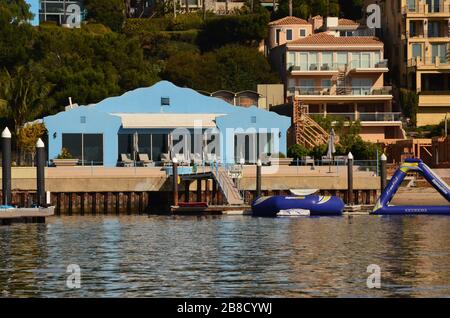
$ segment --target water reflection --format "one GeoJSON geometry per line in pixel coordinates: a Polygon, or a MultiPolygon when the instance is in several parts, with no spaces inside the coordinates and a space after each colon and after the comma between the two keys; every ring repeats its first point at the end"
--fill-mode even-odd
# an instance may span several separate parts
{"type": "Polygon", "coordinates": [[[450,296],[450,218],[436,216],[392,217],[357,216],[351,217],[262,219],[242,216],[210,217],[168,217],[164,216],[96,217],[54,217],[46,224],[29,224],[0,227],[0,291],[2,296],[43,296],[47,297],[98,296],[108,297],[175,296],[273,296],[277,297],[350,296],[366,297],[379,296],[450,296]],[[66,287],[67,267],[70,263],[81,266],[81,289],[71,290],[66,287]],[[381,289],[368,289],[366,285],[368,264],[378,264],[382,269],[381,289]]]}

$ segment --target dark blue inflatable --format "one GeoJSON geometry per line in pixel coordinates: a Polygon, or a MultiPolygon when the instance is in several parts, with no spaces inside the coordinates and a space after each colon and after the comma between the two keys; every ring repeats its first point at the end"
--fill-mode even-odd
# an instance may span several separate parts
{"type": "Polygon", "coordinates": [[[389,206],[389,204],[405,177],[409,171],[417,171],[450,203],[450,190],[447,184],[438,176],[420,159],[415,159],[411,158],[404,161],[395,173],[377,201],[376,205],[371,213],[377,215],[391,215],[414,214],[427,214],[450,215],[450,205],[444,206],[389,206]]]}
{"type": "Polygon", "coordinates": [[[281,211],[286,211],[305,210],[309,211],[309,215],[321,215],[325,216],[332,215],[341,215],[344,208],[344,203],[340,198],[332,196],[307,195],[305,196],[283,196],[279,195],[275,196],[260,197],[255,200],[252,205],[252,212],[254,216],[275,217],[281,211]]]}

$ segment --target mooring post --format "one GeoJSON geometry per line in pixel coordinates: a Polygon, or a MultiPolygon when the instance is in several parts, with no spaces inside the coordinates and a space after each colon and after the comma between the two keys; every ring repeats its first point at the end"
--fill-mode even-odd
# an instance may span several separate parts
{"type": "Polygon", "coordinates": [[[36,157],[37,179],[37,202],[39,206],[46,206],[45,179],[45,146],[42,140],[39,138],[36,144],[36,157]]]}
{"type": "Polygon", "coordinates": [[[348,200],[347,204],[349,205],[353,205],[353,161],[354,158],[351,152],[349,152],[348,157],[348,169],[347,173],[348,189],[348,200]]]}
{"type": "Polygon", "coordinates": [[[386,187],[387,181],[387,158],[385,154],[383,153],[381,157],[381,165],[380,180],[381,184],[380,188],[382,192],[386,187]]]}
{"type": "Polygon", "coordinates": [[[261,197],[261,173],[262,163],[260,159],[257,160],[256,175],[256,197],[257,199],[260,195],[261,197]]]}
{"type": "Polygon", "coordinates": [[[11,133],[7,127],[3,131],[1,135],[2,139],[2,196],[3,194],[2,201],[2,205],[10,205],[12,200],[11,189],[11,133]]]}
{"type": "Polygon", "coordinates": [[[178,162],[177,158],[174,157],[172,160],[173,166],[172,164],[172,168],[173,172],[172,171],[173,180],[172,184],[173,188],[173,206],[178,206],[178,162]]]}

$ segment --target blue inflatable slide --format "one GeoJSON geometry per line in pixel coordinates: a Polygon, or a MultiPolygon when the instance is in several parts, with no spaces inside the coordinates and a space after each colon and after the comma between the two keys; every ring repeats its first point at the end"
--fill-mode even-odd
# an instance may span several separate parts
{"type": "Polygon", "coordinates": [[[409,158],[403,162],[395,173],[377,201],[375,206],[371,214],[380,215],[391,215],[414,214],[427,214],[450,215],[450,204],[445,206],[389,206],[389,204],[405,177],[409,171],[414,171],[418,172],[450,203],[450,187],[426,165],[421,159],[409,158]]]}

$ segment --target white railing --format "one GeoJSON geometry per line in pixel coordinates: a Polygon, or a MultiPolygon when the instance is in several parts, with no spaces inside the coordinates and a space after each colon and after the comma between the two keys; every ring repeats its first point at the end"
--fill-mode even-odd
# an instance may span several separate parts
{"type": "Polygon", "coordinates": [[[292,95],[329,95],[333,96],[346,95],[355,95],[359,96],[364,95],[390,95],[391,93],[392,87],[388,86],[374,88],[371,86],[334,86],[296,86],[288,88],[288,93],[292,95]]]}

